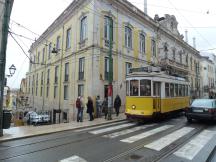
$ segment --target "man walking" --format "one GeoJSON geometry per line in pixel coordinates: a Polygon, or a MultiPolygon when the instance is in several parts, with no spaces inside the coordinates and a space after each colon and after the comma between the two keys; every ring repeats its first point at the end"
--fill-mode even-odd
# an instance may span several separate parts
{"type": "Polygon", "coordinates": [[[117,95],[114,102],[114,107],[116,112],[116,116],[120,115],[119,114],[119,110],[121,105],[121,100],[119,96],[120,95],[117,95]]]}

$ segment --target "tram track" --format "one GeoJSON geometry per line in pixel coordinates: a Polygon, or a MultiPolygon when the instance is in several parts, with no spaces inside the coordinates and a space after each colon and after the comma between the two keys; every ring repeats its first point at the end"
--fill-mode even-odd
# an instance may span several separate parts
{"type": "MultiPolygon", "coordinates": [[[[4,158],[0,157],[0,160],[6,160],[19,157],[21,156],[28,155],[33,153],[40,152],[46,150],[52,149],[54,148],[63,146],[72,144],[81,142],[83,141],[95,139],[101,136],[101,134],[90,136],[86,136],[88,137],[82,138],[79,135],[80,134],[84,133],[82,132],[75,132],[77,136],[79,136],[80,138],[81,139],[76,139],[74,141],[72,137],[75,135],[73,134],[67,136],[57,137],[59,138],[45,139],[40,141],[34,142],[27,144],[20,145],[8,147],[6,148],[7,147],[3,145],[3,150],[0,149],[0,152],[12,149],[17,149],[17,147],[20,151],[21,147],[24,147],[32,145],[38,145],[42,144],[45,145],[45,141],[46,142],[49,143],[47,142],[53,141],[53,143],[56,142],[56,144],[52,144],[54,145],[49,147],[43,146],[45,147],[43,148],[31,150],[33,151],[29,150],[28,150],[24,153],[17,153],[15,156],[14,154],[10,156],[10,155],[4,158]],[[64,142],[62,142],[62,139],[67,140],[64,142]]],[[[133,126],[128,126],[128,128],[132,127],[133,126]]],[[[74,131],[73,129],[72,131],[74,131]]]]}
{"type": "MultiPolygon", "coordinates": [[[[51,134],[57,136],[56,138],[52,137],[53,138],[48,137],[44,138],[41,140],[40,139],[36,141],[32,142],[28,142],[26,143],[17,145],[9,146],[3,144],[3,146],[0,142],[0,151],[1,151],[13,148],[20,147],[28,145],[32,145],[41,143],[55,140],[66,138],[73,136],[75,134],[65,135],[65,134],[69,132],[76,133],[80,133],[86,130],[80,131],[76,131],[79,130],[85,129],[85,127],[81,128],[76,128],[72,130],[66,130],[59,132],[51,133],[46,135],[49,136],[51,134]]],[[[109,123],[104,123],[96,125],[90,126],[88,127],[89,131],[91,129],[95,129],[93,128],[98,126],[100,127],[104,127],[108,126],[112,124],[114,125],[118,125],[119,123],[123,123],[123,122],[127,123],[127,120],[123,119],[125,120],[121,120],[109,123]]],[[[44,135],[42,134],[43,135],[38,135],[34,137],[27,137],[27,139],[32,138],[39,138],[44,135]]],[[[12,142],[18,140],[16,139],[14,140],[3,142],[2,143],[12,142]]]]}
{"type": "MultiPolygon", "coordinates": [[[[167,157],[173,153],[179,148],[182,146],[193,137],[198,134],[202,131],[207,128],[207,126],[203,126],[201,127],[200,127],[195,130],[184,138],[181,139],[177,144],[173,145],[170,145],[173,147],[169,147],[169,149],[162,151],[158,154],[156,156],[145,158],[146,157],[142,157],[138,159],[139,161],[148,162],[159,162],[163,159],[167,157]]],[[[126,151],[121,153],[121,154],[114,156],[102,162],[110,162],[115,161],[119,159],[123,158],[129,155],[130,155],[130,157],[134,156],[135,157],[136,155],[134,153],[139,150],[143,148],[146,143],[145,141],[137,146],[130,149],[126,151]]],[[[181,128],[189,125],[185,124],[180,127],[181,128]]]]}

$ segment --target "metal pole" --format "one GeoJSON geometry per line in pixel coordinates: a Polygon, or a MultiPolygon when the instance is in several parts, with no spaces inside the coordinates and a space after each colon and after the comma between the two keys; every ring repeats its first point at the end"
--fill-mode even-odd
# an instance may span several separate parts
{"type": "Polygon", "coordinates": [[[111,17],[108,19],[110,20],[109,23],[109,79],[108,94],[108,120],[112,120],[112,106],[113,108],[112,101],[113,91],[112,87],[113,75],[113,64],[112,53],[113,37],[113,22],[111,17]]]}
{"type": "Polygon", "coordinates": [[[5,76],[5,70],[6,54],[6,50],[8,34],[8,30],[10,17],[11,12],[13,3],[13,0],[5,0],[4,5],[4,14],[2,28],[2,37],[1,41],[0,58],[0,136],[3,136],[3,102],[4,82],[5,76]]]}

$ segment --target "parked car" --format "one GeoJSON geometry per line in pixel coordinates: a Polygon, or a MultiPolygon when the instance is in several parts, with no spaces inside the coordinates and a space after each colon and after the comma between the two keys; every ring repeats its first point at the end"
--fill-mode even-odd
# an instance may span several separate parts
{"type": "Polygon", "coordinates": [[[193,119],[200,119],[215,120],[216,118],[216,99],[195,99],[190,106],[190,107],[187,108],[185,113],[188,122],[192,122],[193,119]]]}
{"type": "Polygon", "coordinates": [[[27,121],[28,124],[32,124],[35,125],[43,123],[50,123],[51,119],[50,120],[50,115],[46,113],[40,113],[40,114],[36,112],[32,111],[30,111],[25,115],[24,120],[27,121]]]}

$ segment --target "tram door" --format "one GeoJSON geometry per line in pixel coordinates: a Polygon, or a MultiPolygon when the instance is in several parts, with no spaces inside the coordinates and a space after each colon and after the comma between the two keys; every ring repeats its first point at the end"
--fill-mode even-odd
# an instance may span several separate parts
{"type": "Polygon", "coordinates": [[[155,108],[157,112],[160,112],[161,110],[161,82],[153,82],[153,93],[154,99],[153,104],[154,110],[155,108]]]}

